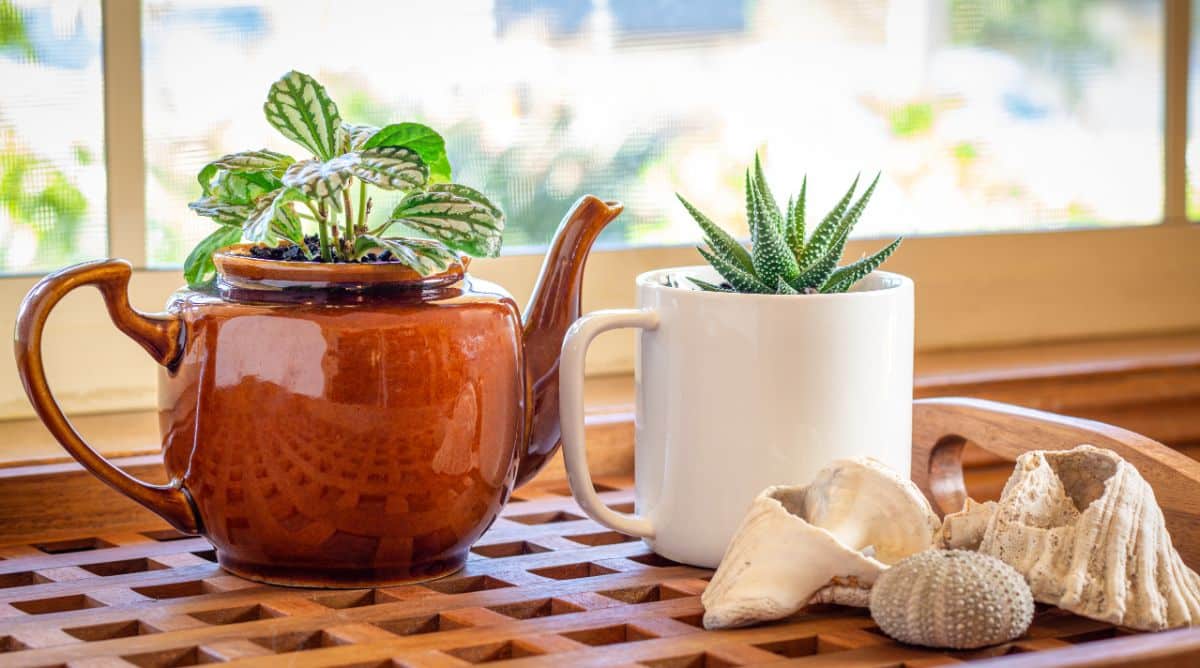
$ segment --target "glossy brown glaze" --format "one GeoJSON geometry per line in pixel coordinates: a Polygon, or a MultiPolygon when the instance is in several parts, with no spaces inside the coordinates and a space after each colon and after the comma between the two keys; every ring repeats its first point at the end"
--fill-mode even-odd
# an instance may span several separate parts
{"type": "Polygon", "coordinates": [[[172,297],[165,314],[145,315],[130,309],[125,293],[130,267],[119,260],[80,266],[48,276],[22,305],[16,354],[28,392],[43,419],[71,454],[101,478],[189,532],[204,533],[216,547],[220,564],[245,577],[282,584],[350,587],[429,579],[461,568],[471,544],[488,528],[517,484],[536,473],[558,446],[557,365],[563,332],[578,315],[584,259],[600,230],[620,212],[621,206],[586,196],[567,214],[555,238],[523,325],[513,299],[502,288],[468,276],[464,264],[427,279],[394,264],[340,266],[252,259],[234,247],[216,256],[220,281],[212,294],[182,289],[172,297]],[[49,395],[37,350],[41,327],[50,309],[69,289],[88,283],[99,285],[118,326],[143,344],[162,364],[159,402],[165,462],[172,484],[158,487],[132,480],[103,460],[76,435],[49,395]]]}

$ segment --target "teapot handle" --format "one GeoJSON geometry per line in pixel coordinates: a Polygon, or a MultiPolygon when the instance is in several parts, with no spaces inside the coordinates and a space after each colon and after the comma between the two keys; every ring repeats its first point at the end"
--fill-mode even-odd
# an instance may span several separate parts
{"type": "Polygon", "coordinates": [[[604,331],[629,327],[652,330],[658,327],[658,315],[655,311],[634,309],[599,311],[583,316],[570,327],[563,342],[559,374],[559,385],[563,453],[571,491],[580,506],[595,522],[622,533],[643,538],[654,538],[654,529],[649,519],[612,510],[597,496],[589,471],[585,449],[585,429],[583,405],[584,369],[587,349],[594,338],[604,331]]]}
{"type": "Polygon", "coordinates": [[[39,417],[59,442],[78,462],[108,485],[161,516],[178,530],[193,534],[199,533],[201,525],[189,496],[178,480],[162,485],[149,484],[130,476],[113,465],[86,443],[73,427],[54,398],[48,386],[43,365],[41,344],[45,322],[51,311],[66,294],[78,287],[93,285],[101,292],[111,319],[117,328],[136,341],[161,365],[171,366],[183,351],[184,327],[179,317],[167,314],[145,314],[133,309],[129,302],[127,290],[132,273],[131,265],[124,260],[108,259],[74,265],[46,276],[26,296],[19,309],[14,340],[16,363],[25,390],[39,417]]]}

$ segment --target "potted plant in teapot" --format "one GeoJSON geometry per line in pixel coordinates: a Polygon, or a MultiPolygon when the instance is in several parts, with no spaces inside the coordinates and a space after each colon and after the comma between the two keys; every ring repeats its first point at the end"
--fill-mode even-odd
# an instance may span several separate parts
{"type": "Polygon", "coordinates": [[[899,238],[870,256],[838,268],[846,241],[874,193],[878,176],[855,201],[858,180],[817,224],[807,224],[807,178],[784,208],[776,202],[757,158],[745,181],[751,249],[746,248],[682,197],[680,201],[705,234],[700,254],[709,264],[652,271],[637,277],[638,309],[589,313],[571,328],[564,343],[561,392],[564,453],[573,492],[585,511],[601,524],[645,539],[658,553],[677,561],[715,568],[754,497],[771,484],[804,484],[835,459],[872,456],[907,477],[910,457],[913,342],[913,283],[907,278],[877,269],[899,247],[899,238]],[[602,504],[590,484],[583,444],[582,374],[587,345],[600,332],[621,327],[639,328],[636,417],[636,515],[620,514],[602,504]]]}
{"type": "Polygon", "coordinates": [[[35,286],[21,306],[15,344],[19,372],[36,411],[64,447],[91,472],[186,532],[203,534],[214,544],[220,565],[241,576],[279,584],[350,587],[404,582],[446,575],[464,565],[469,547],[493,521],[514,487],[533,477],[559,445],[557,366],[563,333],[578,314],[583,265],[594,239],[623,207],[586,195],[566,215],[552,243],[523,322],[513,298],[502,288],[468,274],[468,257],[498,254],[505,215],[483,193],[454,182],[442,138],[429,127],[410,122],[376,128],[346,123],[322,86],[310,76],[291,71],[271,86],[265,106],[267,121],[308,154],[300,159],[267,150],[239,152],[208,163],[198,175],[203,196],[190,206],[218,226],[186,259],[187,287],[172,295],[164,313],[145,314],[130,308],[126,291],[132,268],[122,259],[83,263],[52,274],[35,286]],[[84,284],[98,287],[117,327],[140,343],[162,365],[159,388],[166,486],[134,480],[103,459],[80,438],[54,401],[46,382],[39,345],[49,311],[69,291],[84,284]],[[392,211],[372,211],[372,190],[396,190],[402,195],[392,211]],[[402,236],[400,230],[420,231],[426,238],[402,236]]]}

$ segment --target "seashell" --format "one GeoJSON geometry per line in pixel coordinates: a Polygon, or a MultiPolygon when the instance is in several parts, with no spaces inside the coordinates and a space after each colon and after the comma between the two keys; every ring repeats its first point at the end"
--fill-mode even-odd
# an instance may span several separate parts
{"type": "Polygon", "coordinates": [[[939,648],[972,649],[1007,642],[1024,634],[1033,619],[1035,601],[1022,575],[1001,560],[979,553],[960,550],[938,550],[934,549],[908,557],[880,575],[871,591],[870,612],[879,629],[891,637],[905,643],[939,648]]]}
{"type": "Polygon", "coordinates": [[[758,495],[742,522],[701,600],[705,608],[704,625],[707,629],[732,628],[785,617],[810,603],[834,603],[866,607],[870,588],[879,574],[891,564],[931,546],[940,522],[917,487],[874,459],[861,458],[839,461],[820,472],[808,486],[772,486],[758,495]]]}
{"type": "Polygon", "coordinates": [[[1200,576],[1186,566],[1173,546],[1153,490],[1134,466],[1112,451],[1084,445],[1066,451],[1031,451],[1020,456],[997,504],[976,504],[946,518],[952,542],[957,528],[987,520],[978,551],[1001,559],[1025,576],[1037,601],[1051,604],[1083,616],[1141,630],[1157,630],[1200,623],[1200,576]]]}

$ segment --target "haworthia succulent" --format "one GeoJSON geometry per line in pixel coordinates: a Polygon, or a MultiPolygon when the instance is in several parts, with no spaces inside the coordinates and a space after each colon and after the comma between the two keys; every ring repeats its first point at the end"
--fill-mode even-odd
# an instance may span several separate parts
{"type": "Polygon", "coordinates": [[[682,196],[677,194],[678,199],[704,232],[707,242],[714,252],[733,262],[745,270],[752,272],[753,268],[750,253],[731,235],[714,223],[682,196]]]}
{"type": "Polygon", "coordinates": [[[800,268],[783,238],[783,231],[765,211],[765,206],[762,200],[762,193],[757,183],[751,183],[751,197],[754,210],[750,217],[753,234],[757,239],[751,250],[752,263],[756,274],[761,281],[768,285],[775,285],[778,280],[792,281],[799,275],[800,268]]]}
{"type": "Polygon", "coordinates": [[[734,289],[740,292],[761,293],[772,293],[772,289],[761,281],[751,272],[744,271],[736,265],[721,258],[702,248],[698,249],[700,253],[734,289]]]}
{"type": "Polygon", "coordinates": [[[822,220],[814,230],[812,236],[805,245],[800,261],[801,266],[810,266],[826,253],[830,244],[837,235],[838,228],[846,209],[856,190],[859,179],[857,175],[847,192],[832,210],[822,220]]]}
{"type": "Polygon", "coordinates": [[[364,181],[385,189],[396,190],[407,190],[424,186],[428,179],[429,172],[428,168],[416,152],[404,147],[378,147],[363,150],[358,154],[361,159],[351,168],[354,175],[364,181]]]}
{"type": "Polygon", "coordinates": [[[902,239],[898,238],[883,249],[868,257],[836,270],[821,287],[821,291],[827,293],[844,292],[880,266],[887,258],[891,256],[901,243],[902,239]]]}
{"type": "Polygon", "coordinates": [[[436,184],[427,191],[413,192],[404,197],[392,212],[388,223],[400,223],[425,233],[441,241],[451,248],[478,257],[493,257],[498,255],[504,223],[504,214],[481,193],[465,186],[453,184],[436,184]]]}
{"type": "Polygon", "coordinates": [[[859,181],[857,176],[842,198],[815,228],[811,237],[806,238],[807,176],[802,182],[799,195],[789,199],[785,213],[780,213],[762,170],[761,159],[756,155],[753,169],[747,169],[745,175],[746,216],[752,243],[749,253],[731,236],[716,225],[681,196],[676,195],[704,232],[708,248],[701,246],[698,252],[732,285],[732,291],[698,279],[688,279],[701,290],[794,295],[847,290],[881,264],[895,249],[900,239],[873,256],[838,270],[837,266],[852,228],[857,224],[879,181],[878,174],[855,203],[851,206],[859,181]]]}
{"type": "Polygon", "coordinates": [[[291,156],[265,149],[258,150],[246,151],[226,155],[214,161],[210,164],[217,168],[221,168],[237,172],[270,172],[280,177],[284,172],[295,160],[291,156]]]}
{"type": "Polygon", "coordinates": [[[341,119],[337,108],[322,85],[309,75],[295,71],[290,71],[273,84],[264,105],[264,111],[269,122],[285,136],[304,147],[321,160],[329,160],[338,154],[338,135],[341,125],[341,119]]]}

